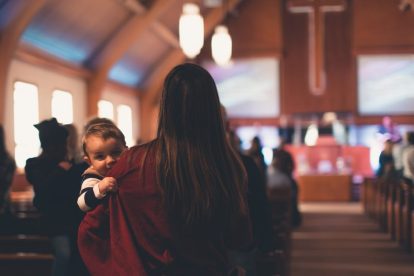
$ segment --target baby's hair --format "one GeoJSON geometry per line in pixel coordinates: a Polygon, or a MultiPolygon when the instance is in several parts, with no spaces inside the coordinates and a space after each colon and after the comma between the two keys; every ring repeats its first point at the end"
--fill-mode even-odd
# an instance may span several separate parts
{"type": "Polygon", "coordinates": [[[94,117],[87,122],[84,127],[84,132],[86,132],[88,128],[92,126],[92,125],[99,124],[104,124],[102,123],[109,124],[115,124],[111,119],[103,117],[94,117]]]}
{"type": "Polygon", "coordinates": [[[110,138],[114,138],[116,140],[121,142],[124,147],[128,147],[126,145],[125,137],[121,130],[114,124],[112,123],[97,123],[99,124],[94,124],[90,125],[86,131],[82,140],[82,144],[83,150],[85,155],[89,155],[88,154],[86,150],[86,139],[91,136],[96,136],[106,140],[110,138]]]}

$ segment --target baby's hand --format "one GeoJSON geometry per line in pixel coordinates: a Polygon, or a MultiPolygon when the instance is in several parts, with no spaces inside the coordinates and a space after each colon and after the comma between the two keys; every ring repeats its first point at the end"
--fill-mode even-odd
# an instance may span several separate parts
{"type": "Polygon", "coordinates": [[[116,179],[112,177],[105,177],[98,183],[99,191],[101,194],[105,194],[108,192],[113,192],[117,191],[118,187],[116,179]]]}

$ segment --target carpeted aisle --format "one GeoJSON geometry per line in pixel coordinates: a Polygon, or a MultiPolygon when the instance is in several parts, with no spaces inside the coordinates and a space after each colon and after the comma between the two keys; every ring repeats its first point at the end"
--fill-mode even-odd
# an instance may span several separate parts
{"type": "Polygon", "coordinates": [[[381,232],[377,223],[363,214],[361,203],[308,203],[300,205],[303,213],[303,225],[293,233],[291,267],[291,276],[350,276],[381,276],[414,275],[414,254],[405,253],[395,242],[391,240],[388,234],[381,232]]]}

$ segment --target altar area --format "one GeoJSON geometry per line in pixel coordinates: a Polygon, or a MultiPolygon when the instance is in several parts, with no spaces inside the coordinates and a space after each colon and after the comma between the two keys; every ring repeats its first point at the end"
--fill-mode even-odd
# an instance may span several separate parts
{"type": "Polygon", "coordinates": [[[286,149],[292,154],[295,162],[295,176],[298,182],[299,194],[299,199],[301,202],[322,201],[352,201],[352,187],[354,179],[363,179],[363,177],[371,177],[373,173],[370,163],[370,151],[368,147],[364,146],[359,146],[339,145],[327,138],[324,142],[323,139],[314,146],[310,146],[302,145],[298,146],[292,145],[286,145],[286,149]]]}

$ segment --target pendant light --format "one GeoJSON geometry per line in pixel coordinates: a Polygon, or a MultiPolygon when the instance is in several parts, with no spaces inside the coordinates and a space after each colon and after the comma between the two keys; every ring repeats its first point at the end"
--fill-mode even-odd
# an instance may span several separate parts
{"type": "Polygon", "coordinates": [[[212,51],[212,56],[214,60],[218,65],[223,66],[229,64],[231,58],[232,52],[232,40],[228,32],[228,31],[227,27],[223,25],[220,25],[215,28],[215,32],[213,36],[212,37],[211,47],[212,51]]]}
{"type": "MultiPolygon", "coordinates": [[[[211,44],[212,56],[214,60],[218,65],[223,66],[228,65],[230,61],[232,54],[232,40],[227,27],[224,25],[218,25],[215,29],[215,33],[213,34],[211,44]]],[[[225,21],[227,10],[223,3],[224,14],[223,19],[225,21]]]]}
{"type": "Polygon", "coordinates": [[[194,58],[199,54],[204,42],[204,22],[202,17],[199,12],[199,8],[196,4],[192,3],[185,3],[183,6],[183,11],[180,17],[179,22],[179,42],[182,49],[185,55],[189,58],[194,58]]]}

